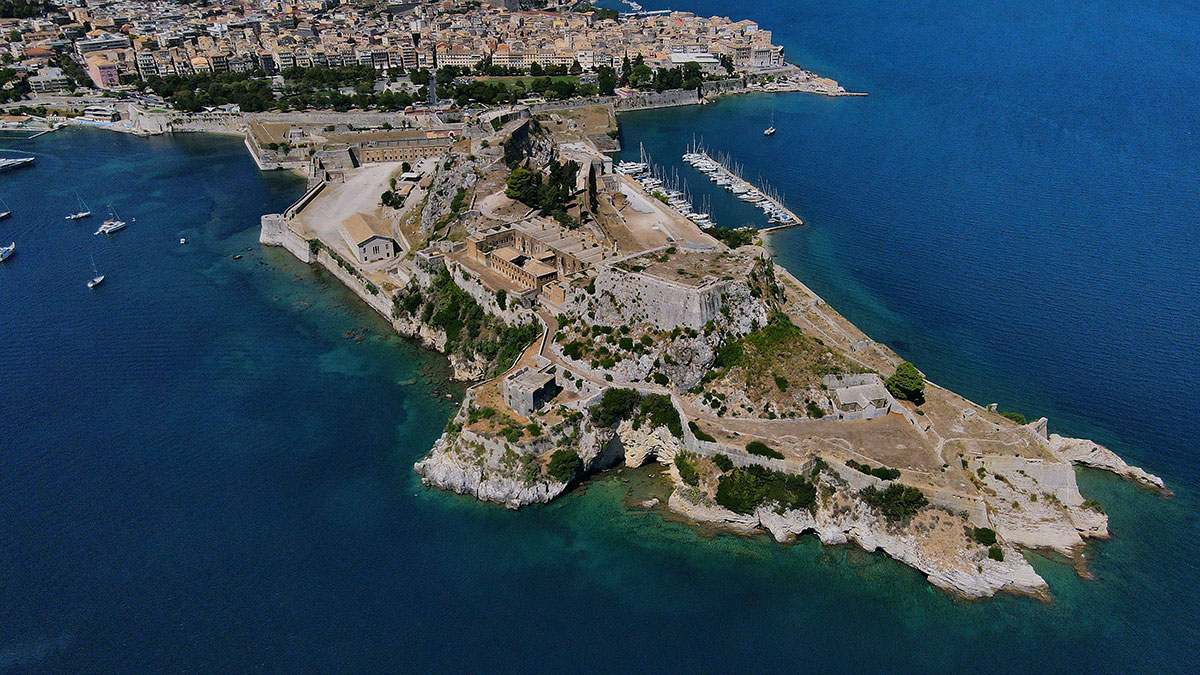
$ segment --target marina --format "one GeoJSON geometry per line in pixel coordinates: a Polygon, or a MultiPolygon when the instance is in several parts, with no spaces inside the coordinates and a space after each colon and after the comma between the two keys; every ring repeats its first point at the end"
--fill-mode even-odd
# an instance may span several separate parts
{"type": "Polygon", "coordinates": [[[768,218],[769,227],[759,231],[769,231],[802,225],[803,221],[793,212],[784,205],[782,197],[773,189],[766,185],[757,186],[742,178],[735,164],[726,156],[712,157],[702,146],[694,145],[691,149],[683,154],[682,159],[698,171],[708,176],[710,180],[734,194],[739,200],[753,205],[763,211],[768,218]]]}
{"type": "Polygon", "coordinates": [[[648,194],[670,207],[702,228],[716,227],[710,216],[710,209],[703,203],[698,210],[694,205],[685,181],[679,177],[677,172],[667,174],[653,163],[643,148],[639,162],[621,161],[614,168],[617,173],[627,176],[643,187],[648,194]]]}
{"type": "MultiPolygon", "coordinates": [[[[682,156],[684,161],[733,194],[738,200],[754,206],[767,216],[768,226],[754,229],[763,234],[799,226],[805,224],[798,216],[784,205],[782,197],[768,185],[757,186],[742,178],[740,171],[727,156],[712,157],[702,146],[694,144],[682,156]]],[[[620,161],[614,166],[615,171],[634,180],[651,195],[703,228],[717,227],[711,216],[711,206],[706,202],[696,206],[684,179],[675,170],[668,174],[653,162],[643,147],[640,151],[639,161],[620,161]]]]}

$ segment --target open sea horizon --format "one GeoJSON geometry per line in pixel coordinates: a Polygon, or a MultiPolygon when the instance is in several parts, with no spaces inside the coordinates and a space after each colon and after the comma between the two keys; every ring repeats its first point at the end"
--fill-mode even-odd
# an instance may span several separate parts
{"type": "Polygon", "coordinates": [[[629,505],[663,489],[651,470],[609,472],[548,505],[513,511],[423,487],[411,465],[427,452],[462,398],[444,359],[392,334],[386,323],[327,274],[257,242],[259,215],[282,210],[302,193],[304,180],[282,172],[260,173],[237,137],[180,134],[146,138],[72,127],[30,141],[0,140],[0,155],[36,155],[36,165],[0,175],[0,194],[14,213],[0,224],[0,243],[17,242],[17,253],[0,265],[0,419],[6,432],[0,472],[0,672],[286,671],[692,672],[759,671],[1195,672],[1200,602],[1189,591],[1197,575],[1200,419],[1178,402],[1200,389],[1200,232],[1200,144],[1199,9],[1160,1],[985,4],[688,0],[670,7],[759,21],[796,62],[870,97],[834,99],[799,94],[740,96],[711,105],[621,114],[623,158],[645,150],[687,178],[723,226],[764,223],[679,161],[693,137],[769,180],[808,225],[769,236],[781,263],[856,325],[919,366],[930,379],[980,403],[1049,418],[1052,432],[1095,439],[1165,480],[1176,496],[1167,500],[1103,472],[1079,470],[1080,489],[1109,513],[1112,539],[1087,546],[1088,580],[1061,559],[1031,552],[1028,559],[1050,584],[1051,602],[1012,596],[969,602],[949,597],[900,562],[853,548],[710,533],[629,505]],[[110,237],[92,235],[109,202],[131,226],[110,237]],[[71,223],[77,191],[97,215],[71,223]],[[107,281],[89,291],[93,262],[107,281]],[[778,134],[761,136],[773,116],[778,134]]]}

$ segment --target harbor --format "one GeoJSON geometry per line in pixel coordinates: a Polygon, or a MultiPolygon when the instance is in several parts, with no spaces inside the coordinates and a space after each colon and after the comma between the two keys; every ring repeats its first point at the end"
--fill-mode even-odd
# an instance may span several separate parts
{"type": "Polygon", "coordinates": [[[693,204],[692,197],[685,181],[675,172],[668,174],[654,163],[642,147],[638,162],[626,161],[619,162],[613,167],[616,173],[626,176],[636,182],[651,196],[657,199],[700,227],[709,228],[716,226],[706,205],[701,205],[699,209],[693,204]]]}
{"type": "Polygon", "coordinates": [[[772,231],[802,225],[803,221],[793,212],[787,208],[778,192],[764,183],[758,186],[743,178],[740,171],[728,156],[711,157],[702,146],[694,145],[691,149],[682,155],[682,160],[707,176],[713,182],[734,194],[739,200],[753,205],[763,211],[768,219],[769,227],[759,231],[772,231]]]}

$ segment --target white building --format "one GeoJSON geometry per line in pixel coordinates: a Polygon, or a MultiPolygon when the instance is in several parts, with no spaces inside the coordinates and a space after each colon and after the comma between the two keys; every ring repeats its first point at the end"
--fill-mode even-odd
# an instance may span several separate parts
{"type": "Polygon", "coordinates": [[[868,420],[886,416],[894,406],[900,407],[888,391],[882,379],[874,373],[852,375],[828,375],[823,378],[823,384],[827,387],[839,418],[847,420],[868,420]]]}

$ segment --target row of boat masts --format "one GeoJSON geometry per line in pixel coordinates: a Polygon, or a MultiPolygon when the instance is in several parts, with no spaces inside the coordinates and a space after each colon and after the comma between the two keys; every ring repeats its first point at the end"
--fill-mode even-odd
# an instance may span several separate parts
{"type": "Polygon", "coordinates": [[[798,220],[789,210],[784,207],[782,198],[777,191],[760,179],[758,187],[741,177],[741,167],[735,163],[725,153],[717,153],[717,158],[711,157],[702,145],[694,144],[682,156],[683,160],[708,177],[716,184],[730,191],[741,201],[753,204],[766,214],[770,223],[774,225],[792,225],[799,224],[798,220]]]}
{"type": "Polygon", "coordinates": [[[643,145],[640,149],[640,162],[621,161],[616,165],[615,170],[619,173],[627,176],[638,183],[651,194],[665,200],[667,204],[702,228],[715,227],[710,215],[706,199],[698,210],[693,204],[693,200],[685,180],[680,177],[677,169],[673,169],[669,172],[654,164],[643,145]]]}

